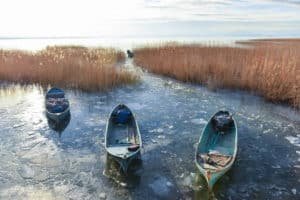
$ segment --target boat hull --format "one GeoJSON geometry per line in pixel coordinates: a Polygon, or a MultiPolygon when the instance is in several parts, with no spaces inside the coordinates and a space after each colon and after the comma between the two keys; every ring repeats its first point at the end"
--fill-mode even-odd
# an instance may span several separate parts
{"type": "Polygon", "coordinates": [[[142,142],[138,124],[134,115],[128,107],[123,104],[119,104],[121,105],[116,106],[110,114],[107,122],[105,134],[105,147],[107,154],[115,160],[120,164],[120,168],[122,169],[124,173],[127,173],[128,169],[130,165],[133,160],[141,158],[141,154],[142,142]],[[126,137],[128,140],[130,133],[135,136],[129,138],[134,139],[134,142],[126,144],[118,143],[120,142],[115,143],[112,141],[123,141],[122,137],[116,138],[113,136],[117,135],[119,136],[124,134],[124,128],[118,129],[118,125],[114,124],[113,113],[121,107],[126,108],[131,114],[130,122],[124,124],[127,126],[126,133],[126,137]],[[137,149],[130,149],[132,145],[136,145],[137,149]],[[131,130],[130,132],[129,134],[129,130],[131,130]]]}
{"type": "Polygon", "coordinates": [[[133,160],[140,159],[140,151],[137,152],[137,153],[131,156],[126,158],[122,158],[111,154],[108,152],[109,156],[116,161],[117,161],[117,162],[120,166],[123,172],[126,173],[128,172],[128,169],[133,160]]]}
{"type": "Polygon", "coordinates": [[[68,118],[70,115],[70,108],[67,108],[64,112],[56,113],[52,113],[47,110],[46,111],[46,116],[50,119],[56,121],[56,122],[61,121],[68,118]]]}
{"type": "Polygon", "coordinates": [[[49,119],[58,122],[67,119],[70,115],[70,107],[69,102],[65,97],[65,92],[58,88],[54,87],[50,89],[46,94],[45,106],[46,110],[46,115],[49,119]],[[55,113],[52,111],[47,107],[47,103],[50,98],[55,99],[61,99],[61,98],[65,99],[67,103],[67,107],[65,108],[63,112],[59,112],[55,113]]]}
{"type": "Polygon", "coordinates": [[[213,115],[204,128],[200,137],[196,151],[195,158],[195,162],[197,167],[199,171],[204,177],[207,183],[209,190],[212,190],[216,182],[229,170],[230,170],[235,160],[237,154],[238,142],[238,137],[236,121],[232,117],[233,123],[231,128],[227,130],[228,132],[221,134],[215,130],[212,122],[213,117],[219,113],[224,111],[220,111],[213,115]],[[198,162],[198,158],[199,154],[206,154],[211,151],[215,151],[219,152],[224,155],[228,155],[232,156],[230,162],[225,166],[221,168],[215,169],[204,168],[203,164],[198,162]]]}
{"type": "Polygon", "coordinates": [[[196,162],[197,167],[201,175],[205,178],[208,188],[210,191],[214,189],[213,188],[216,182],[231,168],[231,166],[223,170],[215,172],[213,171],[208,172],[208,171],[204,169],[196,162]]]}

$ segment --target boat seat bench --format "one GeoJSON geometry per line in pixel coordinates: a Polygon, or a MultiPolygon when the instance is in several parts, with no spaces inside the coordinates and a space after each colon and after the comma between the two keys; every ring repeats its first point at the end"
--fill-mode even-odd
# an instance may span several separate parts
{"type": "Polygon", "coordinates": [[[201,154],[198,154],[197,159],[199,159],[202,164],[204,169],[215,169],[223,168],[232,160],[233,156],[220,154],[216,153],[205,153],[201,154]]]}

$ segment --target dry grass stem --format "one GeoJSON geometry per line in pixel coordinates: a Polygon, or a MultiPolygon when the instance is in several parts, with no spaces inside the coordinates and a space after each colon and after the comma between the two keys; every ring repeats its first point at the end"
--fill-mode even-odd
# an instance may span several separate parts
{"type": "Polygon", "coordinates": [[[37,52],[30,52],[14,50],[0,50],[0,80],[10,81],[23,84],[32,83],[36,83],[44,85],[52,85],[70,88],[83,89],[81,90],[89,91],[106,90],[116,86],[136,82],[139,78],[136,74],[116,65],[120,62],[124,61],[125,57],[124,52],[109,48],[89,48],[77,46],[53,46],[37,52]]]}
{"type": "Polygon", "coordinates": [[[277,40],[257,40],[238,43],[247,47],[230,47],[218,46],[196,45],[186,45],[170,43],[158,46],[141,47],[134,50],[135,56],[134,60],[137,65],[143,67],[151,72],[175,78],[182,81],[202,84],[207,85],[211,88],[224,88],[250,90],[263,96],[267,99],[273,102],[282,102],[287,103],[295,107],[300,107],[300,39],[281,39],[277,40]]]}

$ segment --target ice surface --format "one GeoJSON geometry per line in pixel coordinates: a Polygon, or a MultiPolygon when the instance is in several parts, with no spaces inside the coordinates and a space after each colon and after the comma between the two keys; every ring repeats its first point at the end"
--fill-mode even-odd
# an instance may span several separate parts
{"type": "MultiPolygon", "coordinates": [[[[194,163],[195,149],[203,128],[212,114],[222,108],[226,108],[236,113],[235,118],[238,124],[239,142],[239,149],[238,156],[231,171],[222,177],[215,187],[215,195],[219,200],[232,199],[257,199],[255,194],[260,194],[261,199],[293,199],[299,191],[297,187],[299,181],[296,173],[299,168],[300,125],[292,119],[274,112],[279,105],[268,103],[257,97],[243,93],[226,91],[220,92],[214,92],[207,90],[203,87],[179,82],[173,80],[164,85],[166,79],[146,74],[140,84],[128,87],[122,87],[106,93],[84,93],[69,91],[65,91],[71,103],[71,119],[66,129],[60,133],[50,129],[47,119],[44,114],[44,101],[42,91],[33,88],[24,94],[19,102],[12,105],[1,105],[1,115],[6,117],[0,120],[0,183],[0,199],[62,199],[98,199],[106,195],[105,199],[193,199],[199,188],[206,188],[196,181],[198,172],[194,163]],[[141,168],[137,168],[133,165],[128,179],[115,176],[115,181],[103,175],[106,164],[106,153],[104,145],[104,132],[108,116],[112,108],[122,102],[129,106],[137,117],[143,141],[141,168]],[[265,180],[265,184],[260,183],[265,180]]],[[[291,110],[281,106],[280,110],[291,110]]]]}

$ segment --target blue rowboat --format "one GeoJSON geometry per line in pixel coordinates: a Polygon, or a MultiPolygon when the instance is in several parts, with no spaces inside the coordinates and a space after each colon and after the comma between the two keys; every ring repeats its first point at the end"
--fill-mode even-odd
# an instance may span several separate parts
{"type": "Polygon", "coordinates": [[[105,147],[108,154],[119,163],[124,173],[127,173],[128,168],[131,162],[135,159],[140,158],[140,155],[142,144],[141,136],[137,122],[131,110],[124,104],[119,104],[121,105],[116,106],[110,114],[107,124],[105,134],[105,147]]]}
{"type": "Polygon", "coordinates": [[[213,115],[203,130],[198,143],[196,151],[195,160],[196,165],[200,172],[205,178],[209,190],[212,190],[214,185],[220,177],[222,177],[232,166],[235,160],[237,152],[238,144],[238,138],[236,122],[232,116],[228,111],[219,111],[213,115]]]}
{"type": "Polygon", "coordinates": [[[65,94],[64,91],[58,88],[52,88],[47,92],[46,97],[45,103],[46,111],[46,116],[50,119],[56,121],[60,121],[66,119],[70,114],[70,107],[68,99],[65,98],[65,94]]]}

